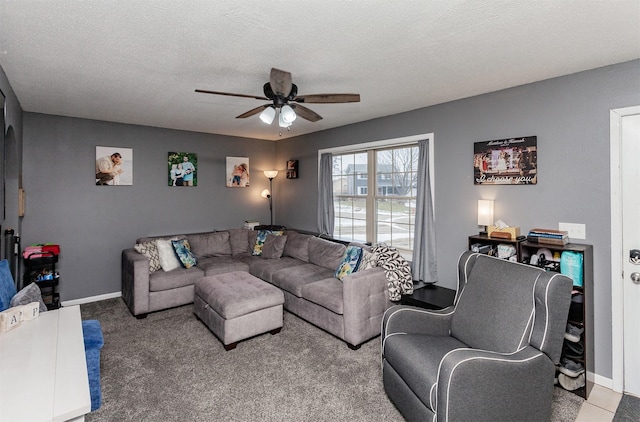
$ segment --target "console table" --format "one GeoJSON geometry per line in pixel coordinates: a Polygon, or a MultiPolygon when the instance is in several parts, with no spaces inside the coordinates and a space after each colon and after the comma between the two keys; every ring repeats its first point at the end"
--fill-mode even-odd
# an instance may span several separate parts
{"type": "Polygon", "coordinates": [[[0,421],[51,421],[84,420],[84,415],[91,411],[91,403],[80,311],[79,306],[70,306],[42,313],[39,317],[31,321],[27,321],[11,331],[0,334],[0,421]]]}

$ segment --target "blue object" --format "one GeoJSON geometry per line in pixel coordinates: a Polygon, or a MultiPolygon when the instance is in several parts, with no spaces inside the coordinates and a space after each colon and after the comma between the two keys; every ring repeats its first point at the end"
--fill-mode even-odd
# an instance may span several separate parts
{"type": "Polygon", "coordinates": [[[91,401],[91,411],[97,410],[101,405],[100,365],[100,350],[104,344],[103,336],[100,324],[98,320],[86,320],[82,322],[84,343],[89,382],[91,401]]]}
{"type": "Polygon", "coordinates": [[[9,269],[8,261],[4,259],[0,261],[0,312],[4,311],[10,308],[10,304],[11,300],[17,292],[16,286],[11,273],[9,269]]]}

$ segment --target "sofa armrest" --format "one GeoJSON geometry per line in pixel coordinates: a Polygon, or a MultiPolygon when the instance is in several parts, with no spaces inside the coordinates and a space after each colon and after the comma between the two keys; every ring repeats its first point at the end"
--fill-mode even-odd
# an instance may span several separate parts
{"type": "Polygon", "coordinates": [[[368,270],[353,273],[343,278],[344,332],[345,341],[354,346],[358,345],[380,334],[381,323],[384,312],[391,304],[388,298],[387,281],[383,268],[376,267],[368,270]]]}
{"type": "Polygon", "coordinates": [[[438,374],[437,395],[437,420],[550,420],[555,367],[547,355],[530,346],[515,353],[505,354],[475,349],[457,349],[448,353],[442,360],[438,374]]]}
{"type": "Polygon", "coordinates": [[[125,302],[133,315],[142,315],[149,312],[149,259],[132,248],[122,250],[122,295],[125,302]]]}

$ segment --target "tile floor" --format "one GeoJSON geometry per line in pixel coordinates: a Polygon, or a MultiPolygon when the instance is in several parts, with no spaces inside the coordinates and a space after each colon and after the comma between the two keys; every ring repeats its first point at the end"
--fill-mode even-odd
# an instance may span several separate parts
{"type": "Polygon", "coordinates": [[[613,418],[619,403],[622,397],[622,393],[617,393],[605,387],[603,387],[595,383],[589,397],[588,401],[584,402],[577,417],[576,422],[611,422],[613,418]]]}

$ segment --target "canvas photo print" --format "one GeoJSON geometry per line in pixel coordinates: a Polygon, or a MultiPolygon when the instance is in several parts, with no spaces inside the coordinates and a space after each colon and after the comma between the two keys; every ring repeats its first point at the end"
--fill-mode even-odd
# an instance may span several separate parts
{"type": "Polygon", "coordinates": [[[249,172],[249,157],[226,157],[226,187],[236,188],[239,187],[249,187],[250,183],[249,172]]]}
{"type": "Polygon", "coordinates": [[[537,184],[537,136],[505,139],[474,143],[474,185],[490,184],[497,185],[530,185],[537,184]]]}
{"type": "Polygon", "coordinates": [[[177,187],[184,186],[197,186],[197,154],[185,152],[168,152],[168,185],[177,187]]]}
{"type": "Polygon", "coordinates": [[[95,171],[96,185],[101,186],[133,185],[133,152],[132,148],[112,147],[96,146],[96,162],[95,171]]]}

